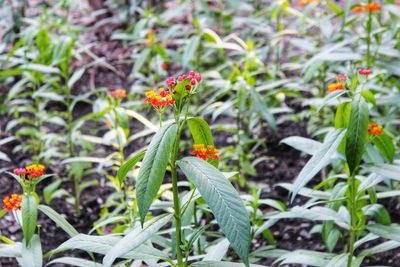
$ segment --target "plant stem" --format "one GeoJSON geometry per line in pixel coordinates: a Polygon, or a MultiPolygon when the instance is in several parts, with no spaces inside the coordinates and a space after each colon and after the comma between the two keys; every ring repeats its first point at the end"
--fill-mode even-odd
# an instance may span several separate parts
{"type": "MultiPolygon", "coordinates": [[[[372,13],[370,10],[368,13],[367,26],[366,24],[367,30],[367,40],[366,38],[367,44],[367,66],[368,68],[371,67],[371,39],[372,21],[372,13]]],[[[372,1],[368,1],[369,3],[372,1]]]]}
{"type": "Polygon", "coordinates": [[[350,192],[350,198],[348,201],[348,205],[350,210],[351,222],[350,231],[350,235],[348,247],[349,256],[348,259],[347,267],[351,267],[354,253],[354,244],[356,240],[356,233],[357,235],[356,228],[356,190],[355,177],[355,173],[353,170],[353,174],[350,177],[350,188],[349,186],[350,192]]]}
{"type": "Polygon", "coordinates": [[[177,132],[175,139],[174,146],[171,155],[171,159],[170,166],[171,164],[172,186],[173,193],[174,213],[175,220],[176,238],[176,245],[177,259],[178,267],[184,267],[183,260],[183,254],[181,248],[182,241],[181,232],[181,224],[182,226],[181,218],[182,214],[180,204],[178,186],[178,178],[176,168],[176,163],[178,156],[180,139],[183,128],[187,119],[191,97],[190,94],[187,101],[187,106],[185,112],[185,116],[183,120],[180,125],[179,124],[179,113],[175,118],[176,122],[179,126],[177,132]]]}
{"type": "Polygon", "coordinates": [[[177,175],[175,162],[172,162],[171,166],[172,182],[173,195],[174,209],[175,214],[174,215],[175,219],[176,239],[176,247],[177,257],[178,267],[182,267],[183,265],[183,256],[182,251],[180,246],[181,244],[181,218],[180,205],[178,187],[177,183],[178,179],[177,175]]]}
{"type": "MultiPolygon", "coordinates": [[[[67,120],[67,142],[69,157],[74,157],[74,145],[72,137],[73,120],[73,116],[71,108],[71,89],[68,85],[68,79],[69,75],[68,70],[64,75],[65,84],[66,88],[66,102],[67,114],[66,112],[67,120]]],[[[80,181],[77,177],[73,177],[73,191],[75,200],[74,201],[74,206],[75,212],[78,218],[80,215],[80,202],[79,185],[80,181]]]]}

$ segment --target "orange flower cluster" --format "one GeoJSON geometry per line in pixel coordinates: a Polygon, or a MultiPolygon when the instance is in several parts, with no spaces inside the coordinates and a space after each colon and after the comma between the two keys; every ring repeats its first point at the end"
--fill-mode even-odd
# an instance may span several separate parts
{"type": "Polygon", "coordinates": [[[110,128],[111,126],[111,121],[110,120],[106,120],[104,123],[104,125],[107,127],[105,128],[110,128]]]}
{"type": "Polygon", "coordinates": [[[110,90],[108,94],[112,97],[121,99],[127,97],[127,95],[126,90],[122,89],[116,89],[114,90],[110,90]]]}
{"type": "Polygon", "coordinates": [[[25,168],[27,171],[28,175],[30,175],[32,177],[36,177],[41,176],[45,174],[45,167],[43,165],[39,164],[33,164],[31,165],[25,167],[25,168]]]}
{"type": "Polygon", "coordinates": [[[4,203],[3,208],[4,209],[9,212],[9,211],[16,210],[20,210],[21,208],[21,204],[23,196],[23,195],[16,194],[12,194],[10,198],[9,196],[4,197],[3,202],[4,203]]]}
{"type": "Polygon", "coordinates": [[[33,178],[35,178],[41,176],[45,174],[45,168],[43,165],[39,164],[33,164],[28,166],[27,166],[24,168],[17,168],[13,170],[13,173],[17,175],[28,175],[33,178]]]}
{"type": "Polygon", "coordinates": [[[339,90],[343,90],[344,89],[344,85],[341,83],[331,83],[333,84],[329,84],[328,87],[328,93],[331,93],[339,90]]]}
{"type": "Polygon", "coordinates": [[[218,160],[220,159],[218,156],[219,150],[214,148],[214,146],[212,145],[208,145],[206,148],[204,144],[194,144],[193,147],[194,150],[191,153],[191,154],[200,158],[204,160],[210,159],[214,159],[218,160]]]}
{"type": "Polygon", "coordinates": [[[380,11],[381,9],[381,8],[380,4],[374,3],[368,3],[364,5],[358,5],[354,7],[353,7],[352,11],[355,13],[361,13],[365,11],[372,12],[380,11]]]}
{"type": "Polygon", "coordinates": [[[157,32],[153,29],[149,29],[146,33],[146,36],[147,38],[144,44],[146,45],[150,45],[154,43],[155,43],[156,39],[155,32],[157,32]]]}
{"type": "Polygon", "coordinates": [[[379,135],[383,133],[383,128],[382,126],[375,123],[371,123],[369,124],[368,125],[368,132],[374,135],[379,135]]]}
{"type": "Polygon", "coordinates": [[[304,7],[310,4],[315,3],[319,4],[320,1],[318,0],[300,0],[298,3],[299,6],[304,7]]]}
{"type": "Polygon", "coordinates": [[[163,88],[159,88],[158,93],[156,91],[152,90],[145,92],[145,96],[146,96],[145,102],[150,104],[157,110],[158,110],[165,107],[174,105],[175,101],[171,92],[163,88]]]}

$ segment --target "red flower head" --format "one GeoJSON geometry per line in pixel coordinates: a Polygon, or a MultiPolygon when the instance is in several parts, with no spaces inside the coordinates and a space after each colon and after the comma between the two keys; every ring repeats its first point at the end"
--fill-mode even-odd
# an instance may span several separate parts
{"type": "Polygon", "coordinates": [[[372,70],[370,69],[359,69],[358,72],[360,75],[364,75],[368,76],[368,75],[372,74],[372,70]]]}
{"type": "Polygon", "coordinates": [[[161,64],[161,68],[164,70],[168,70],[168,64],[164,62],[164,63],[161,64]]]}
{"type": "Polygon", "coordinates": [[[341,82],[346,81],[347,78],[346,75],[342,74],[338,74],[336,78],[338,82],[343,81],[341,82]]]}
{"type": "Polygon", "coordinates": [[[17,168],[13,170],[13,173],[17,175],[25,175],[27,172],[25,168],[17,168]]]}
{"type": "Polygon", "coordinates": [[[23,196],[23,195],[16,194],[12,194],[10,198],[9,196],[4,197],[3,202],[3,209],[4,209],[9,212],[9,211],[16,210],[20,210],[21,208],[21,204],[23,196]]]}
{"type": "Polygon", "coordinates": [[[174,89],[176,85],[176,82],[174,77],[169,77],[168,79],[167,77],[166,84],[169,89],[174,89]]]}
{"type": "Polygon", "coordinates": [[[193,150],[191,153],[191,154],[200,158],[204,160],[210,159],[214,159],[218,160],[220,159],[218,156],[219,150],[214,148],[214,146],[210,145],[207,146],[207,147],[203,144],[194,144],[193,146],[193,150]]]}
{"type": "Polygon", "coordinates": [[[192,70],[188,72],[190,73],[179,75],[175,81],[174,77],[170,77],[166,80],[166,84],[169,89],[174,89],[176,86],[178,82],[182,82],[186,80],[190,83],[185,85],[185,89],[189,91],[199,83],[202,79],[201,74],[196,72],[192,70]]]}
{"type": "Polygon", "coordinates": [[[112,96],[110,97],[121,99],[126,97],[127,96],[126,91],[127,90],[121,89],[115,89],[113,90],[109,90],[109,96],[112,96]]]}
{"type": "Polygon", "coordinates": [[[30,177],[35,178],[46,174],[45,171],[45,167],[43,165],[39,164],[33,164],[25,167],[27,173],[30,177]]]}
{"type": "Polygon", "coordinates": [[[328,93],[331,93],[339,90],[343,90],[344,89],[344,85],[341,83],[334,83],[329,85],[328,86],[328,93]]]}
{"type": "Polygon", "coordinates": [[[365,6],[366,9],[370,12],[376,12],[381,10],[381,8],[380,4],[374,3],[367,3],[365,6]]]}
{"type": "Polygon", "coordinates": [[[374,135],[379,135],[383,133],[383,127],[380,125],[375,124],[377,123],[372,123],[368,124],[368,132],[374,135]]]}
{"type": "Polygon", "coordinates": [[[175,101],[171,92],[171,91],[166,90],[163,88],[159,88],[158,93],[156,91],[152,90],[145,92],[145,96],[146,96],[145,102],[151,104],[157,111],[161,112],[164,110],[163,108],[174,105],[175,101]]]}
{"type": "Polygon", "coordinates": [[[361,13],[365,11],[365,7],[360,5],[356,5],[358,6],[354,6],[352,10],[352,12],[357,13],[361,13]]]}

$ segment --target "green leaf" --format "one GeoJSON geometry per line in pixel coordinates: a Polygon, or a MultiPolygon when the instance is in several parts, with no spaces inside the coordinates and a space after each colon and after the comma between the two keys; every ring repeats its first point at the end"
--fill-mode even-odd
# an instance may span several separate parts
{"type": "MultiPolygon", "coordinates": [[[[196,262],[189,266],[198,267],[242,267],[246,266],[242,263],[231,262],[225,261],[198,261],[200,262],[196,262]]],[[[267,266],[255,264],[251,264],[248,266],[253,267],[265,267],[267,266]]]]}
{"type": "Polygon", "coordinates": [[[131,75],[135,75],[140,72],[141,68],[143,67],[146,62],[147,58],[150,56],[151,50],[150,48],[145,48],[136,60],[135,63],[134,67],[132,71],[131,75]]]}
{"type": "Polygon", "coordinates": [[[172,214],[167,214],[152,219],[144,224],[142,229],[139,225],[113,246],[103,259],[103,265],[107,267],[111,266],[115,259],[135,249],[141,245],[161,229],[165,225],[170,221],[173,216],[172,214]]]}
{"type": "Polygon", "coordinates": [[[367,102],[372,103],[374,105],[376,105],[376,99],[374,94],[369,90],[363,90],[362,89],[361,94],[367,102]]]}
{"type": "Polygon", "coordinates": [[[349,167],[350,172],[352,175],[358,167],[365,151],[367,141],[368,133],[369,112],[367,103],[365,102],[364,98],[359,95],[357,95],[351,104],[351,109],[349,125],[348,130],[346,136],[346,149],[345,153],[347,162],[349,167]]]}
{"type": "Polygon", "coordinates": [[[392,225],[388,226],[379,224],[371,224],[364,227],[369,230],[369,231],[381,237],[388,238],[386,239],[394,240],[400,242],[400,226],[396,225],[392,225]]]}
{"type": "Polygon", "coordinates": [[[43,261],[41,243],[38,235],[34,235],[31,239],[29,244],[28,246],[24,243],[29,243],[29,241],[27,242],[23,242],[21,253],[22,257],[21,261],[23,267],[42,267],[43,265],[43,261]]]}
{"type": "Polygon", "coordinates": [[[4,216],[6,213],[7,215],[7,210],[3,209],[1,210],[0,211],[0,218],[4,216]]]}
{"type": "Polygon", "coordinates": [[[49,262],[48,265],[57,264],[57,263],[60,264],[69,266],[86,267],[100,267],[104,266],[102,264],[87,260],[79,258],[71,257],[63,257],[61,258],[55,259],[49,262]]]}
{"type": "Polygon", "coordinates": [[[400,181],[400,165],[388,164],[377,164],[366,168],[365,169],[376,174],[378,174],[390,179],[394,179],[395,180],[400,181]]]}
{"type": "Polygon", "coordinates": [[[194,60],[195,55],[200,44],[201,37],[197,35],[198,36],[193,36],[189,41],[184,50],[182,61],[182,64],[183,68],[187,68],[189,65],[190,61],[194,60]]]}
{"type": "MultiPolygon", "coordinates": [[[[187,121],[189,128],[195,144],[204,144],[205,146],[210,145],[214,146],[213,136],[212,135],[211,130],[208,124],[204,119],[197,117],[193,118],[189,118],[187,121]]],[[[218,167],[218,160],[209,160],[209,161],[213,166],[218,167]]]]}
{"type": "Polygon", "coordinates": [[[253,99],[253,102],[255,106],[261,114],[264,119],[265,120],[266,120],[271,128],[275,131],[277,130],[276,122],[274,117],[270,111],[268,105],[267,107],[267,103],[264,101],[262,96],[253,88],[251,88],[250,91],[251,95],[253,99]]]}
{"type": "MultiPolygon", "coordinates": [[[[335,267],[346,266],[347,264],[349,253],[342,253],[332,258],[332,260],[325,266],[330,267],[335,267]]],[[[352,264],[352,266],[356,267],[356,266],[352,264]]]]}
{"type": "Polygon", "coordinates": [[[200,193],[211,209],[218,223],[234,249],[248,267],[249,262],[248,259],[250,240],[250,226],[249,217],[245,207],[238,193],[220,171],[210,164],[201,159],[193,157],[186,157],[176,162],[187,177],[197,188],[200,193]]]}
{"type": "Polygon", "coordinates": [[[224,238],[215,245],[210,247],[207,252],[207,253],[203,259],[203,261],[221,261],[227,252],[230,244],[228,240],[225,238],[224,238]]]}
{"type": "Polygon", "coordinates": [[[327,135],[324,142],[320,148],[315,152],[311,158],[303,168],[297,177],[294,182],[292,194],[291,201],[293,201],[298,192],[323,168],[330,163],[332,157],[336,152],[337,148],[341,142],[347,130],[341,129],[335,129],[327,135]]]}
{"type": "Polygon", "coordinates": [[[378,223],[384,225],[389,225],[391,224],[391,220],[389,212],[386,209],[383,205],[379,204],[373,204],[371,205],[370,205],[363,207],[363,211],[365,215],[369,216],[373,216],[374,220],[378,223]]]}
{"type": "Polygon", "coordinates": [[[335,117],[335,128],[347,128],[349,124],[350,117],[351,103],[349,102],[343,102],[345,103],[341,103],[337,108],[336,114],[335,117]]]}
{"type": "Polygon", "coordinates": [[[139,211],[142,225],[143,225],[146,215],[154,199],[155,198],[162,183],[171,152],[174,144],[174,140],[177,133],[177,124],[170,124],[162,127],[155,135],[152,139],[144,158],[138,175],[137,190],[137,198],[139,211]]]}
{"type": "Polygon", "coordinates": [[[37,224],[38,209],[38,205],[35,197],[31,194],[32,195],[25,195],[23,196],[22,205],[22,228],[26,245],[29,246],[29,244],[35,232],[37,224]]]}
{"type": "Polygon", "coordinates": [[[374,144],[378,149],[383,156],[391,163],[393,162],[394,157],[395,153],[395,149],[392,138],[387,134],[383,133],[379,135],[375,135],[372,137],[372,141],[374,144]]]}
{"type": "Polygon", "coordinates": [[[342,9],[337,5],[334,2],[330,1],[327,4],[327,6],[337,15],[342,15],[344,14],[342,9]]]}
{"type": "Polygon", "coordinates": [[[302,264],[310,266],[325,267],[329,262],[335,255],[336,254],[330,253],[318,252],[314,251],[302,250],[294,250],[296,251],[289,252],[283,255],[276,260],[276,262],[280,262],[279,266],[280,265],[289,264],[287,265],[294,264],[302,264]]]}
{"type": "MultiPolygon", "coordinates": [[[[196,262],[189,266],[196,267],[244,267],[245,265],[246,264],[232,262],[220,261],[199,261],[201,262],[196,262]]],[[[247,266],[254,267],[264,267],[266,266],[255,264],[251,264],[247,266]]]]}
{"type": "Polygon", "coordinates": [[[121,185],[123,185],[123,183],[128,173],[137,163],[139,161],[142,159],[143,159],[145,153],[144,151],[136,154],[123,163],[121,167],[119,169],[117,173],[117,176],[121,185]]]}
{"type": "Polygon", "coordinates": [[[280,141],[280,143],[283,143],[296,149],[304,153],[311,155],[315,154],[322,146],[323,145],[319,142],[312,139],[307,138],[298,136],[290,136],[280,141]]]}
{"type": "Polygon", "coordinates": [[[69,79],[68,82],[68,87],[71,88],[72,88],[77,81],[81,78],[85,71],[85,68],[79,68],[81,69],[77,69],[69,79]]]}
{"type": "Polygon", "coordinates": [[[21,257],[22,244],[18,242],[11,245],[7,244],[0,244],[0,257],[15,257],[13,258],[21,257]]]}
{"type": "Polygon", "coordinates": [[[54,210],[48,206],[44,205],[40,205],[39,204],[38,209],[42,212],[58,225],[61,228],[70,236],[72,237],[79,234],[79,232],[62,216],[54,210]]]}
{"type": "MultiPolygon", "coordinates": [[[[79,234],[69,239],[54,250],[49,253],[53,254],[58,253],[66,250],[79,249],[88,252],[98,253],[104,255],[108,253],[122,238],[116,235],[94,236],[82,234],[79,234]]],[[[122,258],[147,260],[145,259],[158,259],[167,258],[168,256],[164,253],[157,249],[150,246],[142,245],[132,251],[120,257],[122,258]]]]}
{"type": "Polygon", "coordinates": [[[345,90],[338,90],[331,93],[330,93],[324,98],[322,103],[318,108],[317,112],[318,112],[324,107],[335,100],[336,99],[342,95],[347,93],[349,91],[345,90]]]}

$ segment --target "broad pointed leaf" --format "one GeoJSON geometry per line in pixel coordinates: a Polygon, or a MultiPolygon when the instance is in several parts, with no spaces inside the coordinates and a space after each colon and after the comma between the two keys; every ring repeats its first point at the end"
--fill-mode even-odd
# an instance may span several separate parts
{"type": "Polygon", "coordinates": [[[133,250],[141,245],[155,234],[162,227],[168,223],[171,219],[172,215],[168,214],[168,215],[159,216],[145,223],[144,227],[142,228],[138,226],[123,238],[116,244],[112,247],[110,251],[106,254],[103,260],[103,266],[111,266],[115,259],[133,250]]]}
{"type": "Polygon", "coordinates": [[[341,142],[346,132],[344,129],[336,129],[328,134],[324,142],[320,148],[315,152],[311,158],[303,168],[299,174],[294,182],[292,193],[291,201],[293,201],[298,192],[323,168],[330,163],[332,157],[336,152],[337,148],[341,142]]]}
{"type": "Polygon", "coordinates": [[[247,266],[249,265],[248,257],[250,241],[250,226],[249,217],[242,200],[237,192],[220,171],[210,164],[201,159],[193,157],[186,157],[178,161],[178,165],[191,182],[196,186],[198,190],[213,212],[218,223],[232,246],[247,266]]]}
{"type": "Polygon", "coordinates": [[[136,154],[123,163],[121,167],[119,169],[117,173],[117,176],[120,183],[122,185],[128,173],[137,163],[139,161],[142,159],[143,159],[145,153],[144,152],[140,152],[136,154]]]}
{"type": "Polygon", "coordinates": [[[25,195],[23,196],[22,205],[22,227],[26,244],[29,246],[29,244],[35,232],[37,224],[38,209],[38,205],[36,200],[34,196],[32,195],[25,195]]]}
{"type": "Polygon", "coordinates": [[[79,233],[64,217],[48,206],[43,205],[39,205],[39,210],[45,214],[53,221],[70,236],[72,237],[79,234],[79,233]]]}
{"type": "Polygon", "coordinates": [[[379,135],[374,135],[372,141],[374,144],[378,149],[383,156],[391,163],[393,162],[395,151],[395,149],[392,138],[387,134],[383,133],[379,135]]]}
{"type": "Polygon", "coordinates": [[[174,144],[174,140],[177,132],[177,124],[173,124],[162,127],[153,138],[144,157],[138,176],[137,193],[137,198],[139,211],[142,224],[144,223],[145,217],[154,199],[155,198],[162,183],[171,152],[174,144]]]}
{"type": "Polygon", "coordinates": [[[349,125],[346,137],[346,157],[349,168],[351,175],[357,169],[361,161],[363,155],[365,151],[368,133],[368,129],[369,113],[368,106],[363,97],[357,95],[351,104],[350,118],[349,125]]]}

